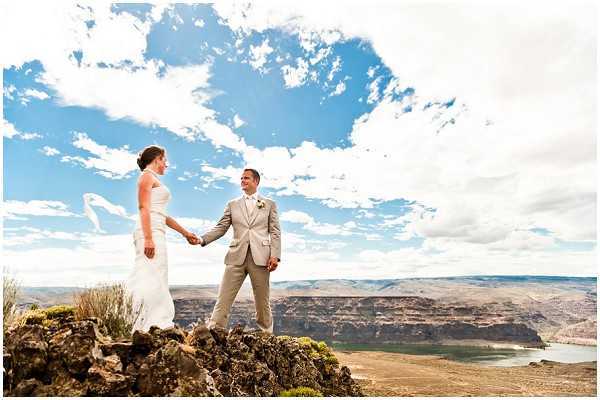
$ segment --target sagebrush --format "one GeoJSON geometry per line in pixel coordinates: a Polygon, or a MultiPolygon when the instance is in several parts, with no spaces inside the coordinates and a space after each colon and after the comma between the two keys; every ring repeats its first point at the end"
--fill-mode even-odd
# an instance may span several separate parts
{"type": "Polygon", "coordinates": [[[124,283],[118,284],[103,284],[93,288],[86,289],[74,295],[75,314],[78,319],[94,317],[99,319],[102,327],[108,335],[114,338],[127,338],[131,337],[132,329],[140,313],[140,309],[134,310],[133,302],[131,296],[127,294],[124,283]]]}
{"type": "Polygon", "coordinates": [[[6,330],[13,323],[17,316],[17,298],[19,293],[20,287],[17,281],[13,278],[4,273],[3,276],[3,330],[6,330]]]}

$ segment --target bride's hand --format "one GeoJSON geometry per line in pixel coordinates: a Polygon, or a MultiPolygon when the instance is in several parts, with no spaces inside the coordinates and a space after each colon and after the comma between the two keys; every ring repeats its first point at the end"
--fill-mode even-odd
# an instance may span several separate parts
{"type": "Polygon", "coordinates": [[[144,242],[144,253],[148,259],[152,259],[155,253],[155,245],[153,240],[151,239],[145,239],[144,242]]]}
{"type": "Polygon", "coordinates": [[[186,232],[184,235],[189,244],[193,245],[197,245],[199,243],[199,239],[198,238],[194,233],[186,232]]]}

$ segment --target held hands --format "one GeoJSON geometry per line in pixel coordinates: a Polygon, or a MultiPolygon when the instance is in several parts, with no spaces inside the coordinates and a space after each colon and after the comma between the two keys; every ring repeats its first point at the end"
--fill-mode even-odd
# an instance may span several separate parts
{"type": "Polygon", "coordinates": [[[270,273],[271,272],[275,271],[278,266],[278,259],[275,257],[270,257],[267,264],[267,269],[270,273]]]}
{"type": "Polygon", "coordinates": [[[200,239],[193,233],[187,232],[185,234],[184,232],[184,236],[190,245],[197,245],[201,243],[201,239],[200,239]]]}

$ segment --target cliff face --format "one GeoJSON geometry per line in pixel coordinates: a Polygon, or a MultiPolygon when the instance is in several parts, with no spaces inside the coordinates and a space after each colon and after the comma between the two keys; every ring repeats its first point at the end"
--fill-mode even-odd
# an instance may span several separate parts
{"type": "Polygon", "coordinates": [[[95,319],[76,320],[69,318],[49,322],[28,324],[11,328],[5,334],[3,361],[4,369],[4,396],[276,396],[286,388],[309,387],[327,396],[362,396],[361,389],[353,380],[347,367],[341,366],[326,346],[305,338],[278,337],[237,327],[229,331],[218,329],[210,330],[200,323],[189,332],[176,328],[165,329],[151,328],[149,333],[135,332],[131,341],[113,341],[110,337],[102,335],[95,319]]]}
{"type": "MultiPolygon", "coordinates": [[[[336,279],[326,280],[280,281],[271,282],[272,305],[277,305],[275,299],[291,296],[340,297],[382,297],[414,296],[432,299],[439,303],[453,306],[455,311],[461,306],[477,310],[483,309],[487,315],[499,314],[508,317],[511,324],[524,324],[537,332],[544,341],[596,345],[597,278],[526,276],[473,276],[465,277],[363,280],[336,279]]],[[[179,308],[181,321],[195,321],[198,316],[206,318],[210,313],[218,292],[218,285],[171,286],[172,296],[181,307],[186,308],[186,304],[193,304],[192,315],[186,316],[188,312],[179,308]]],[[[42,307],[71,302],[71,295],[81,288],[24,288],[19,304],[20,309],[26,309],[31,303],[42,307]]],[[[253,321],[252,290],[248,281],[242,287],[238,296],[238,303],[234,308],[234,321],[253,321]]]]}
{"type": "MultiPolygon", "coordinates": [[[[531,347],[540,347],[544,345],[536,331],[517,321],[512,317],[503,315],[496,307],[486,306],[465,306],[441,303],[432,299],[408,296],[372,297],[325,297],[292,296],[272,299],[271,304],[273,312],[275,333],[298,336],[307,336],[330,342],[359,343],[442,343],[458,341],[471,341],[476,344],[489,342],[515,344],[531,347]]],[[[215,299],[176,299],[176,322],[185,327],[199,319],[204,320],[210,316],[215,299]]],[[[242,300],[234,304],[230,320],[230,324],[254,325],[254,305],[252,301],[242,300]]]]}

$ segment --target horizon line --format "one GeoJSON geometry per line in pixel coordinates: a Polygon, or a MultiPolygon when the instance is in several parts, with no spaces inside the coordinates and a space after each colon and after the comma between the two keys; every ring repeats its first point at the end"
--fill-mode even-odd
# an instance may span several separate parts
{"type": "MultiPolygon", "coordinates": [[[[504,278],[513,277],[536,278],[552,278],[575,279],[593,279],[597,280],[597,276],[574,276],[552,275],[455,275],[451,276],[429,277],[392,278],[363,279],[341,278],[313,279],[286,280],[278,281],[271,281],[272,284],[290,282],[304,282],[327,281],[379,281],[402,280],[416,280],[420,279],[424,280],[431,279],[475,278],[504,278]]],[[[33,286],[23,285],[22,288],[86,288],[89,286],[33,286]]],[[[206,286],[217,286],[220,284],[217,283],[213,284],[191,284],[187,285],[183,284],[170,284],[169,287],[183,287],[206,286]]],[[[100,283],[97,285],[102,285],[105,283],[100,283]]],[[[111,284],[109,281],[107,284],[111,284]]]]}

